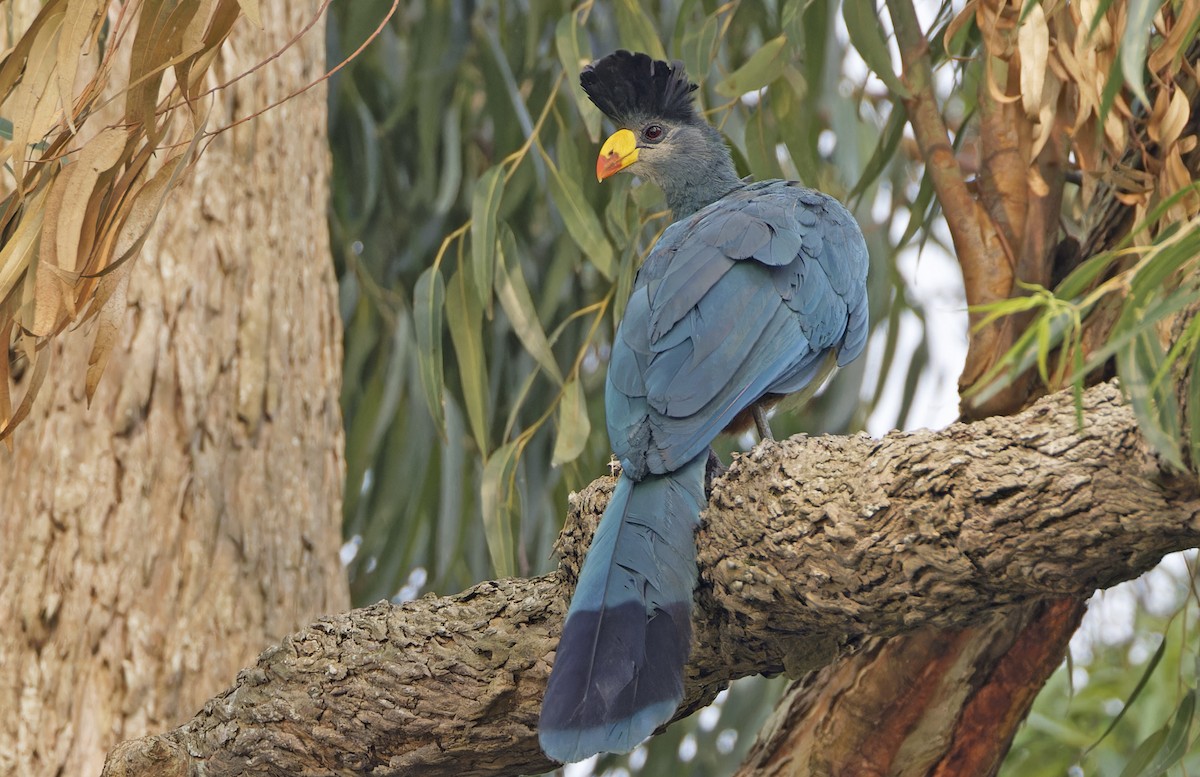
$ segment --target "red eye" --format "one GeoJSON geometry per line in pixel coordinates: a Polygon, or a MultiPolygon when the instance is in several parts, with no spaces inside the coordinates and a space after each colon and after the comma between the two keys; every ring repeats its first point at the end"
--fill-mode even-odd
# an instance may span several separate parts
{"type": "Polygon", "coordinates": [[[663,128],[659,125],[655,124],[650,124],[643,131],[644,138],[649,141],[656,142],[662,139],[665,133],[663,128]]]}

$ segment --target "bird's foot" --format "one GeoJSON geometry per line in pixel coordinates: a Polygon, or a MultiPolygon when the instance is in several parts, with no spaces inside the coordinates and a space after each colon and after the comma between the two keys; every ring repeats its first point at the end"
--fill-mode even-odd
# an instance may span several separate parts
{"type": "Polygon", "coordinates": [[[715,479],[722,477],[727,473],[728,468],[724,466],[720,459],[714,450],[711,447],[708,452],[708,457],[705,475],[705,489],[706,497],[711,497],[712,484],[715,479]]]}
{"type": "Polygon", "coordinates": [[[774,440],[766,415],[766,411],[761,407],[756,405],[752,407],[752,414],[754,421],[760,440],[774,440]]]}

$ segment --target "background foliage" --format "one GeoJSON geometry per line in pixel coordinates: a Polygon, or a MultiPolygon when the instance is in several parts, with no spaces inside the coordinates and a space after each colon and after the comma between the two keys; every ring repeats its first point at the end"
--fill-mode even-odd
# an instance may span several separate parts
{"type": "MultiPolygon", "coordinates": [[[[848,48],[830,34],[839,9],[833,3],[685,3],[599,5],[535,2],[474,8],[468,3],[409,3],[379,44],[335,81],[331,130],[337,163],[333,217],[347,333],[345,409],[350,436],[347,538],[363,538],[351,568],[355,594],[362,602],[396,594],[415,565],[426,569],[430,587],[448,591],[494,574],[528,574],[546,571],[568,493],[603,473],[609,457],[601,404],[606,350],[638,264],[665,223],[660,192],[624,177],[598,185],[591,169],[606,128],[576,85],[580,66],[619,45],[681,57],[702,85],[701,103],[731,141],[740,171],[758,177],[792,177],[853,201],[873,251],[871,301],[880,328],[921,305],[908,299],[895,262],[899,231],[918,181],[906,159],[894,155],[852,194],[891,114],[885,91],[868,89],[865,69],[856,83],[841,72],[848,48]],[[770,85],[770,101],[743,97],[770,85]]],[[[860,426],[880,388],[861,362],[842,372],[822,398],[801,415],[779,419],[780,431],[842,431],[860,426]]],[[[375,24],[386,3],[339,4],[331,43],[346,52],[375,24]]],[[[924,352],[912,364],[894,365],[895,335],[878,340],[884,369],[919,376],[924,352]]]]}
{"type": "MultiPolygon", "coordinates": [[[[776,419],[777,434],[907,426],[926,383],[947,378],[929,367],[956,336],[929,324],[939,308],[962,308],[962,300],[936,298],[918,278],[944,270],[936,251],[975,229],[997,256],[1016,257],[1030,227],[986,181],[956,204],[923,160],[904,105],[910,88],[895,75],[908,31],[925,30],[940,115],[965,175],[979,168],[996,125],[1017,126],[1008,181],[1001,161],[994,174],[1028,199],[1060,192],[1046,237],[1084,247],[1016,294],[967,284],[977,325],[993,321],[1010,332],[972,355],[972,399],[985,402],[1036,367],[1035,393],[1082,381],[1117,364],[1149,437],[1180,464],[1186,433],[1164,375],[1191,360],[1193,335],[1168,354],[1154,332],[1196,298],[1189,265],[1200,252],[1196,195],[1185,159],[1195,150],[1190,96],[1175,84],[1200,21],[1200,3],[1176,1],[926,3],[909,19],[903,3],[889,3],[887,16],[866,0],[525,2],[406,2],[379,42],[334,79],[330,100],[335,177],[331,217],[346,331],[345,409],[347,428],[346,557],[356,602],[456,590],[490,576],[546,572],[569,492],[604,472],[609,450],[603,426],[602,392],[607,346],[639,262],[665,224],[660,193],[624,177],[597,186],[590,167],[607,127],[576,85],[579,68],[619,46],[684,60],[709,118],[726,133],[741,173],[795,178],[849,202],[870,245],[873,334],[868,356],[838,375],[825,393],[801,413],[776,419]],[[1081,264],[1104,214],[1094,208],[1115,188],[1143,226],[1127,244],[1081,264]],[[1050,178],[1042,161],[1058,141],[1069,168],[1050,178]],[[1152,152],[1138,132],[1150,126],[1152,152]]],[[[1190,743],[1191,642],[1182,634],[1151,668],[1160,680],[1173,665],[1178,682],[1148,682],[1139,704],[1146,717],[1127,716],[1090,754],[1080,756],[1114,716],[1111,699],[1128,699],[1139,677],[1126,646],[1096,651],[1087,666],[1092,680],[1074,696],[1057,676],[1013,752],[1009,774],[1059,774],[1078,762],[1103,774],[1120,774],[1139,742],[1150,741],[1140,773],[1154,773],[1173,718],[1184,722],[1169,743],[1190,743]]],[[[721,708],[676,726],[628,763],[652,775],[687,755],[693,774],[728,774],[763,717],[772,694],[758,680],[735,687],[721,708]]],[[[372,30],[390,2],[359,0],[333,5],[329,60],[338,61],[372,30]]],[[[1141,635],[1167,625],[1143,623],[1141,635]]]]}

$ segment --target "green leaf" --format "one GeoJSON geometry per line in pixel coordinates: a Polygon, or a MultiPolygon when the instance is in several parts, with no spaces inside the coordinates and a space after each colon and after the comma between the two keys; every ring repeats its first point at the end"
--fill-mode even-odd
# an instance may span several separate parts
{"type": "Polygon", "coordinates": [[[680,48],[683,62],[688,73],[694,78],[702,77],[709,69],[714,57],[719,29],[719,11],[708,15],[699,29],[692,27],[684,33],[680,48]]]}
{"type": "Polygon", "coordinates": [[[601,113],[590,101],[579,82],[578,74],[582,67],[592,59],[589,46],[586,54],[584,48],[588,39],[586,35],[581,36],[578,13],[573,11],[559,19],[555,29],[555,40],[558,56],[566,74],[566,79],[576,106],[582,117],[590,139],[595,143],[599,141],[601,118],[601,113]]]}
{"type": "Polygon", "coordinates": [[[890,53],[883,35],[878,12],[872,0],[846,0],[843,4],[843,15],[852,44],[871,70],[875,72],[894,94],[903,99],[911,98],[911,93],[896,75],[893,69],[890,53]]]}
{"type": "Polygon", "coordinates": [[[1120,90],[1123,81],[1119,76],[1121,71],[1123,58],[1114,59],[1107,73],[1101,96],[1101,101],[1098,118],[1102,127],[1110,111],[1120,90]]]}
{"type": "Polygon", "coordinates": [[[740,67],[716,85],[716,93],[732,98],[760,89],[773,82],[781,76],[788,62],[785,49],[787,42],[786,35],[781,35],[766,42],[740,67]]]}
{"type": "Polygon", "coordinates": [[[1097,254],[1084,261],[1071,271],[1066,278],[1062,280],[1054,292],[1057,296],[1064,299],[1074,299],[1083,293],[1101,273],[1121,256],[1115,251],[1106,251],[1097,254]]]}
{"type": "Polygon", "coordinates": [[[415,286],[413,306],[421,383],[430,413],[440,434],[445,434],[443,353],[442,344],[442,318],[445,301],[445,286],[441,275],[436,267],[431,266],[421,274],[415,286]]]}
{"type": "Polygon", "coordinates": [[[1125,82],[1146,108],[1150,108],[1150,100],[1146,94],[1144,85],[1148,43],[1153,31],[1153,18],[1160,5],[1160,0],[1128,0],[1128,17],[1121,43],[1120,51],[1121,69],[1125,82]]]}
{"type": "Polygon", "coordinates": [[[480,306],[490,308],[495,271],[496,223],[497,214],[504,187],[504,171],[502,165],[496,165],[484,172],[475,183],[472,198],[470,235],[471,235],[472,279],[480,306]]]}
{"type": "Polygon", "coordinates": [[[1122,771],[1120,777],[1146,777],[1148,766],[1161,749],[1167,737],[1167,731],[1165,727],[1156,731],[1140,744],[1122,771]]]}
{"type": "Polygon", "coordinates": [[[1197,252],[1200,247],[1200,228],[1181,236],[1177,239],[1156,247],[1153,253],[1132,279],[1130,286],[1130,297],[1139,302],[1161,292],[1167,284],[1167,280],[1187,262],[1195,260],[1197,252]]]}
{"type": "Polygon", "coordinates": [[[615,7],[619,39],[624,47],[634,51],[645,52],[655,59],[663,60],[667,59],[666,53],[655,31],[659,26],[646,12],[639,0],[617,0],[615,7]]]}
{"type": "Polygon", "coordinates": [[[448,285],[446,300],[446,315],[457,359],[465,404],[473,436],[481,452],[485,454],[489,451],[487,409],[488,378],[481,331],[483,307],[479,299],[480,295],[469,288],[466,274],[460,269],[451,278],[448,285]]]}
{"type": "MultiPolygon", "coordinates": [[[[1193,342],[1187,389],[1188,437],[1192,467],[1194,471],[1200,467],[1200,347],[1195,347],[1193,342]]],[[[1185,336],[1195,338],[1200,332],[1200,316],[1190,322],[1185,336]]]]}
{"type": "Polygon", "coordinates": [[[570,235],[607,280],[613,280],[616,270],[612,246],[605,235],[599,219],[585,199],[578,181],[564,176],[543,149],[543,154],[549,173],[550,194],[570,235]]]}
{"type": "Polygon", "coordinates": [[[858,181],[847,196],[846,200],[851,200],[862,195],[869,186],[876,181],[887,165],[895,160],[895,153],[907,123],[907,112],[902,103],[895,103],[872,156],[864,167],[858,181]]]}
{"type": "Polygon", "coordinates": [[[1052,348],[1051,341],[1050,320],[1042,316],[1037,323],[1035,329],[1037,337],[1037,356],[1036,360],[1039,375],[1045,385],[1050,385],[1048,362],[1049,354],[1052,348]]]}
{"type": "Polygon", "coordinates": [[[1084,751],[1083,755],[1086,755],[1097,747],[1114,729],[1146,686],[1152,674],[1164,656],[1167,641],[1165,635],[1148,663],[1136,685],[1125,702],[1121,710],[1112,720],[1109,725],[1097,740],[1084,751]]]}
{"type": "Polygon", "coordinates": [[[1153,382],[1163,358],[1162,350],[1152,329],[1143,329],[1123,348],[1117,351],[1115,356],[1122,387],[1127,395],[1137,418],[1140,430],[1148,443],[1176,469],[1183,470],[1182,454],[1179,444],[1180,434],[1177,403],[1172,392],[1162,383],[1156,388],[1153,382]]]}
{"type": "Polygon", "coordinates": [[[629,186],[624,182],[614,182],[612,188],[614,189],[605,208],[605,222],[608,233],[613,236],[619,246],[625,244],[631,240],[640,223],[638,215],[629,209],[629,186]]]}
{"type": "Polygon", "coordinates": [[[563,378],[543,328],[540,322],[521,268],[515,237],[508,225],[502,222],[499,226],[500,240],[500,257],[496,279],[496,291],[503,309],[522,344],[557,385],[563,384],[563,378]]]}
{"type": "Polygon", "coordinates": [[[521,446],[515,440],[505,444],[488,457],[482,474],[480,496],[485,534],[489,553],[497,577],[510,577],[516,575],[515,550],[515,520],[517,513],[515,506],[515,474],[521,446]]]}
{"type": "Polygon", "coordinates": [[[585,394],[580,381],[576,378],[569,381],[563,386],[563,395],[559,405],[558,420],[558,432],[552,458],[552,466],[558,466],[576,459],[585,448],[591,429],[585,394]]]}
{"type": "Polygon", "coordinates": [[[751,174],[758,179],[781,178],[783,175],[776,150],[779,143],[777,122],[766,119],[769,113],[765,106],[761,105],[751,112],[750,118],[745,128],[745,138],[746,156],[750,166],[751,174]]]}
{"type": "Polygon", "coordinates": [[[1190,728],[1195,711],[1196,691],[1192,688],[1183,698],[1177,708],[1175,717],[1156,756],[1144,773],[1148,777],[1158,777],[1179,761],[1187,753],[1190,728]]]}

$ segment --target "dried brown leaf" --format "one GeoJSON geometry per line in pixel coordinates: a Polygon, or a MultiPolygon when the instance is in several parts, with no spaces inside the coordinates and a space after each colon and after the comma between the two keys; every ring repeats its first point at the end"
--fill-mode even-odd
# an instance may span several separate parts
{"type": "Polygon", "coordinates": [[[1020,54],[1020,87],[1022,104],[1027,117],[1036,119],[1042,113],[1043,97],[1043,89],[1047,73],[1049,53],[1050,33],[1045,14],[1040,3],[1034,2],[1018,30],[1018,50],[1020,54]]]}
{"type": "Polygon", "coordinates": [[[22,76],[33,45],[41,36],[43,28],[51,18],[61,14],[67,0],[47,0],[30,26],[13,47],[5,55],[0,63],[0,100],[4,100],[3,109],[6,115],[11,116],[11,107],[7,102],[13,87],[22,76]]]}
{"type": "Polygon", "coordinates": [[[1172,77],[1180,66],[1184,53],[1191,44],[1194,26],[1200,18],[1200,0],[1180,0],[1173,4],[1174,12],[1173,24],[1161,43],[1155,47],[1148,57],[1147,65],[1150,71],[1165,79],[1172,77]]]}
{"type": "MultiPolygon", "coordinates": [[[[13,320],[3,313],[3,306],[0,306],[0,353],[4,353],[4,358],[0,358],[0,429],[8,428],[12,410],[10,389],[11,375],[10,362],[8,355],[11,339],[13,320]]],[[[10,451],[13,446],[9,443],[10,451]]]]}
{"type": "Polygon", "coordinates": [[[1044,81],[1037,120],[1033,127],[1033,136],[1028,157],[1031,163],[1040,155],[1045,145],[1056,130],[1055,126],[1060,94],[1062,87],[1061,82],[1051,73],[1044,81]]]}
{"type": "Polygon", "coordinates": [[[1190,102],[1183,89],[1176,88],[1170,99],[1166,99],[1166,89],[1160,89],[1155,101],[1155,105],[1146,130],[1151,138],[1165,147],[1173,145],[1181,136],[1191,113],[1190,102]]]}
{"type": "MultiPolygon", "coordinates": [[[[960,31],[963,26],[975,20],[977,11],[976,7],[980,0],[969,0],[962,9],[948,24],[942,38],[944,47],[948,47],[960,31]]],[[[945,48],[946,54],[951,55],[949,48],[945,48]]]]}
{"type": "Polygon", "coordinates": [[[986,76],[985,80],[989,97],[997,103],[1002,104],[1011,104],[1022,100],[1021,94],[1011,95],[1006,94],[1004,89],[996,80],[994,67],[985,67],[986,76]]]}
{"type": "Polygon", "coordinates": [[[90,405],[116,342],[127,307],[127,294],[131,265],[127,263],[101,278],[97,291],[96,298],[100,305],[97,317],[95,340],[89,356],[86,378],[86,399],[90,405]]]}
{"type": "Polygon", "coordinates": [[[65,16],[65,12],[61,9],[49,17],[39,31],[31,46],[22,76],[3,106],[12,122],[12,165],[14,177],[19,180],[24,178],[32,144],[39,143],[57,122],[59,115],[57,90],[51,90],[57,67],[57,41],[65,16]]]}
{"type": "Polygon", "coordinates": [[[199,8],[199,3],[177,3],[166,0],[145,0],[139,17],[137,33],[131,50],[130,69],[130,87],[126,95],[125,117],[128,123],[141,123],[151,142],[156,142],[160,131],[156,121],[156,109],[159,90],[165,71],[179,60],[183,37],[191,20],[199,8]]]}
{"type": "Polygon", "coordinates": [[[47,192],[47,188],[43,188],[26,203],[24,215],[0,250],[0,300],[6,300],[20,282],[28,269],[43,221],[45,211],[44,204],[47,192]]]}
{"type": "Polygon", "coordinates": [[[262,28],[262,21],[260,4],[259,0],[239,0],[240,4],[242,10],[250,21],[260,28],[262,28]]]}
{"type": "Polygon", "coordinates": [[[49,369],[51,353],[50,349],[36,349],[35,338],[24,335],[20,339],[18,345],[30,362],[30,368],[27,372],[28,382],[20,404],[13,412],[7,424],[0,427],[0,440],[4,440],[11,434],[13,429],[27,416],[38,393],[49,369]]]}
{"type": "Polygon", "coordinates": [[[73,114],[75,82],[79,67],[90,54],[89,39],[94,40],[100,29],[106,4],[95,0],[69,0],[57,45],[57,78],[58,95],[68,128],[73,133],[77,132],[73,114]]]}
{"type": "MultiPolygon", "coordinates": [[[[1166,198],[1190,186],[1193,182],[1191,174],[1182,158],[1179,147],[1175,144],[1166,155],[1159,179],[1159,196],[1166,198]]],[[[1197,213],[1199,197],[1194,193],[1183,197],[1171,207],[1165,217],[1170,222],[1184,221],[1197,213]]]]}
{"type": "Polygon", "coordinates": [[[79,250],[83,225],[89,204],[104,197],[106,193],[104,188],[97,189],[102,174],[110,170],[124,159],[127,151],[128,134],[122,127],[108,127],[84,146],[74,164],[70,165],[61,179],[64,187],[66,205],[58,216],[54,240],[57,250],[58,264],[64,271],[73,272],[86,265],[79,250]]]}

